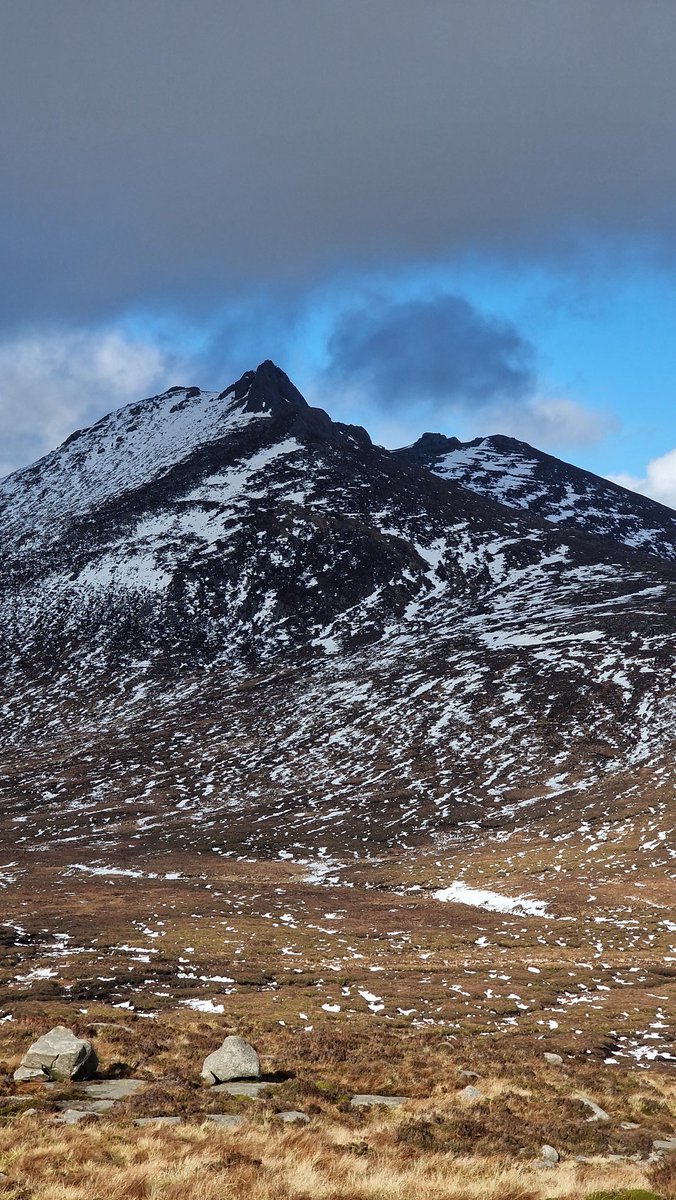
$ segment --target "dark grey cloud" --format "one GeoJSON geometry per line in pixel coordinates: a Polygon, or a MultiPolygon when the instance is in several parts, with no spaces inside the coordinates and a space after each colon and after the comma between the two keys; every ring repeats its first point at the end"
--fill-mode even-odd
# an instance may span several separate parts
{"type": "Polygon", "coordinates": [[[436,296],[393,303],[373,300],[348,310],[338,318],[328,342],[327,376],[332,380],[363,388],[370,399],[391,408],[419,402],[445,407],[472,408],[500,400],[519,400],[531,395],[535,384],[534,349],[512,323],[485,315],[462,297],[441,293],[436,296]]]}
{"type": "Polygon", "coordinates": [[[673,86],[676,10],[673,0],[396,0],[126,0],[0,0],[0,269],[3,281],[0,322],[103,315],[140,298],[149,303],[182,300],[194,311],[244,282],[307,280],[341,269],[476,250],[499,254],[556,254],[579,232],[674,243],[676,218],[676,90],[673,86]]]}

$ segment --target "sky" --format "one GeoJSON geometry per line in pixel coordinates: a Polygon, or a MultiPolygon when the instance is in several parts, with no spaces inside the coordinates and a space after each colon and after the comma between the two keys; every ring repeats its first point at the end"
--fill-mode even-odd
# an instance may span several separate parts
{"type": "Polygon", "coordinates": [[[0,0],[0,476],[32,461],[109,410],[180,383],[220,390],[266,357],[278,362],[309,399],[337,418],[363,424],[382,445],[406,445],[428,429],[466,438],[507,433],[676,506],[676,88],[676,4],[669,0],[275,0],[0,0]]]}

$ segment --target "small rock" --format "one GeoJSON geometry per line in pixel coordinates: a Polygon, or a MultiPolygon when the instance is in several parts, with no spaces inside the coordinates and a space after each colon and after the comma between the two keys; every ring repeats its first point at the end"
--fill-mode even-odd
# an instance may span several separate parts
{"type": "Polygon", "coordinates": [[[109,1101],[114,1102],[133,1094],[146,1085],[146,1081],[135,1079],[126,1078],[122,1079],[111,1079],[92,1081],[81,1086],[81,1092],[93,1101],[109,1101]]]}
{"type": "Polygon", "coordinates": [[[280,1112],[276,1114],[278,1119],[286,1123],[294,1124],[295,1123],[309,1123],[309,1118],[305,1113],[295,1110],[290,1110],[288,1111],[280,1112]]]}
{"type": "Polygon", "coordinates": [[[201,1076],[210,1085],[241,1079],[260,1079],[261,1074],[259,1058],[254,1048],[242,1038],[237,1036],[230,1036],[225,1038],[221,1046],[204,1060],[201,1076]]]}
{"type": "Polygon", "coordinates": [[[142,1118],[136,1118],[133,1122],[134,1126],[167,1125],[173,1125],[180,1124],[182,1120],[181,1116],[175,1115],[169,1116],[158,1116],[142,1118]]]}
{"type": "Polygon", "coordinates": [[[457,1075],[461,1078],[472,1079],[476,1079],[480,1078],[479,1073],[471,1070],[462,1069],[457,1071],[457,1075]]]}
{"type": "Polygon", "coordinates": [[[620,1127],[625,1130],[631,1130],[635,1129],[640,1128],[640,1124],[628,1121],[620,1122],[620,1127]]]}
{"type": "Polygon", "coordinates": [[[481,1098],[482,1094],[480,1090],[470,1085],[468,1085],[460,1091],[459,1098],[466,1100],[472,1100],[481,1098]]]}
{"type": "Polygon", "coordinates": [[[592,1110],[592,1116],[588,1117],[587,1121],[591,1123],[598,1121],[610,1121],[610,1115],[592,1100],[585,1097],[578,1097],[579,1101],[585,1106],[592,1110]]]}
{"type": "Polygon", "coordinates": [[[90,1078],[95,1072],[98,1065],[97,1057],[90,1042],[79,1038],[69,1029],[63,1026],[57,1026],[34,1042],[23,1057],[20,1067],[14,1074],[14,1079],[19,1082],[26,1081],[26,1070],[39,1073],[38,1078],[45,1078],[62,1081],[72,1079],[90,1078]]]}
{"type": "Polygon", "coordinates": [[[34,1116],[38,1113],[38,1109],[34,1107],[30,1107],[20,1112],[20,1118],[22,1119],[26,1117],[34,1116]]]}
{"type": "Polygon", "coordinates": [[[676,1138],[669,1138],[667,1139],[655,1139],[652,1144],[654,1150],[664,1153],[676,1153],[676,1138]]]}
{"type": "MultiPolygon", "coordinates": [[[[79,1101],[79,1111],[94,1113],[99,1113],[108,1111],[114,1107],[114,1100],[90,1100],[84,1099],[79,1101]]],[[[59,1107],[65,1110],[69,1108],[71,1103],[70,1101],[59,1102],[59,1107]]]]}
{"type": "Polygon", "coordinates": [[[272,1085],[263,1081],[257,1082],[242,1080],[244,1081],[233,1081],[214,1085],[212,1090],[216,1093],[226,1093],[235,1096],[241,1096],[255,1099],[264,1090],[272,1085]]]}
{"type": "Polygon", "coordinates": [[[71,1125],[79,1123],[86,1120],[95,1120],[99,1119],[98,1114],[89,1111],[72,1109],[69,1108],[64,1111],[56,1118],[57,1122],[66,1125],[71,1125]]]}
{"type": "Polygon", "coordinates": [[[15,1082],[46,1082],[47,1076],[43,1070],[39,1068],[30,1068],[20,1065],[14,1072],[13,1077],[15,1082]]]}
{"type": "Polygon", "coordinates": [[[408,1097],[374,1094],[357,1094],[352,1097],[350,1103],[353,1108],[376,1106],[397,1107],[407,1102],[408,1097]]]}
{"type": "Polygon", "coordinates": [[[557,1163],[560,1158],[558,1151],[552,1146],[548,1144],[545,1144],[541,1147],[540,1154],[541,1159],[553,1163],[557,1163]]]}
{"type": "Polygon", "coordinates": [[[550,1065],[557,1065],[555,1066],[563,1065],[564,1060],[562,1056],[556,1053],[550,1052],[545,1052],[543,1056],[545,1061],[550,1065]]]}
{"type": "Polygon", "coordinates": [[[235,1128],[239,1126],[243,1123],[243,1117],[230,1114],[206,1114],[205,1120],[210,1123],[224,1127],[235,1128]]]}

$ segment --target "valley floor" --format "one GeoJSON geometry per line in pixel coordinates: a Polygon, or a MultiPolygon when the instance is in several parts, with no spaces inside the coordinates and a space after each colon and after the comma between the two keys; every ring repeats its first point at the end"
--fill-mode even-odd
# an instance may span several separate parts
{"type": "Polygon", "coordinates": [[[663,840],[643,857],[640,878],[631,878],[632,849],[609,836],[585,859],[577,842],[546,840],[533,828],[506,841],[486,830],[469,839],[346,861],[333,849],[310,858],[245,859],[197,848],[188,853],[89,857],[65,843],[18,851],[0,868],[0,1173],[0,1195],[16,1200],[254,1197],[269,1200],[346,1200],[585,1197],[601,1189],[644,1187],[661,1197],[676,1196],[674,1170],[652,1144],[675,1135],[674,941],[663,840]],[[13,1083],[11,1074],[31,1041],[58,1022],[95,1041],[103,1075],[127,1074],[145,1080],[145,1087],[86,1124],[68,1128],[57,1122],[64,1107],[77,1107],[77,1088],[13,1083]],[[256,1044],[270,1088],[256,1100],[215,1093],[198,1082],[202,1060],[229,1033],[239,1033],[256,1044]],[[382,1093],[409,1098],[397,1109],[350,1107],[354,1093],[382,1093]],[[244,1115],[239,1128],[222,1129],[204,1119],[214,1113],[244,1115]],[[310,1118],[304,1127],[284,1127],[275,1114],[297,1109],[310,1118]],[[182,1124],[138,1128],[134,1119],[180,1115],[182,1124]],[[555,1146],[561,1162],[537,1166],[543,1144],[555,1146]],[[609,1118],[593,1120],[592,1100],[609,1118]],[[562,1064],[548,1063],[544,1053],[561,1055],[562,1064]]]}

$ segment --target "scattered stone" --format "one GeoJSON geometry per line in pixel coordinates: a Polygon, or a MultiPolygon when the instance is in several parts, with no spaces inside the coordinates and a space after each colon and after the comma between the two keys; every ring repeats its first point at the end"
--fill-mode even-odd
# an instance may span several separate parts
{"type": "Polygon", "coordinates": [[[230,1036],[225,1038],[221,1046],[204,1060],[201,1077],[210,1085],[241,1079],[260,1079],[261,1075],[259,1058],[254,1048],[242,1038],[237,1036],[230,1036]]]}
{"type": "Polygon", "coordinates": [[[562,1056],[556,1053],[550,1052],[545,1052],[543,1056],[545,1061],[550,1065],[557,1065],[555,1066],[563,1065],[564,1060],[562,1056]]]}
{"type": "Polygon", "coordinates": [[[8,1182],[9,1178],[5,1173],[1,1172],[0,1173],[0,1183],[8,1182]]]}
{"type": "Polygon", "coordinates": [[[228,1083],[217,1084],[213,1086],[214,1093],[227,1093],[234,1096],[240,1096],[252,1098],[257,1098],[260,1093],[270,1086],[275,1086],[263,1081],[259,1082],[239,1081],[226,1082],[228,1083]]]}
{"type": "Polygon", "coordinates": [[[34,1107],[30,1107],[22,1111],[19,1115],[21,1119],[32,1116],[37,1115],[38,1109],[34,1107]]]}
{"type": "Polygon", "coordinates": [[[44,1072],[40,1069],[32,1068],[28,1068],[21,1065],[15,1071],[13,1075],[15,1082],[44,1082],[47,1078],[44,1072]]]}
{"type": "Polygon", "coordinates": [[[230,1114],[206,1114],[205,1120],[210,1123],[224,1127],[235,1128],[239,1126],[243,1123],[243,1117],[230,1114]]]}
{"type": "Polygon", "coordinates": [[[146,1081],[137,1079],[123,1078],[125,1079],[111,1079],[92,1081],[81,1086],[81,1092],[93,1101],[107,1101],[114,1102],[133,1094],[146,1085],[146,1081]]]}
{"type": "Polygon", "coordinates": [[[278,1119],[286,1123],[294,1124],[297,1123],[309,1123],[309,1118],[305,1113],[295,1110],[288,1110],[276,1114],[278,1119]]]}
{"type": "Polygon", "coordinates": [[[540,1156],[542,1160],[553,1163],[557,1163],[560,1158],[558,1151],[552,1146],[548,1144],[544,1144],[541,1148],[540,1152],[540,1156]]]}
{"type": "Polygon", "coordinates": [[[593,1159],[583,1155],[575,1155],[573,1161],[577,1163],[588,1164],[592,1163],[593,1159]]]}
{"type": "Polygon", "coordinates": [[[638,1123],[627,1121],[621,1122],[620,1127],[625,1130],[631,1130],[636,1129],[641,1127],[638,1123]]]}
{"type": "MultiPolygon", "coordinates": [[[[79,1100],[79,1111],[87,1112],[96,1114],[108,1111],[114,1107],[114,1100],[79,1100]]],[[[71,1101],[58,1102],[60,1108],[66,1110],[70,1107],[71,1101]]]]}
{"type": "Polygon", "coordinates": [[[47,1079],[63,1081],[71,1079],[86,1079],[94,1075],[98,1064],[97,1058],[90,1042],[79,1038],[70,1030],[63,1026],[57,1026],[33,1043],[23,1058],[20,1066],[14,1074],[14,1079],[18,1082],[25,1082],[31,1079],[47,1079]]]}
{"type": "Polygon", "coordinates": [[[676,1153],[676,1136],[675,1138],[659,1139],[655,1139],[652,1144],[654,1150],[664,1153],[676,1153]]]}
{"type": "Polygon", "coordinates": [[[482,1094],[480,1090],[470,1085],[468,1085],[460,1091],[459,1098],[466,1100],[472,1100],[482,1098],[482,1094]]]}
{"type": "Polygon", "coordinates": [[[56,1122],[66,1125],[73,1125],[86,1120],[95,1120],[99,1119],[98,1113],[83,1110],[67,1108],[56,1118],[56,1122]]]}
{"type": "Polygon", "coordinates": [[[462,1078],[471,1079],[476,1079],[480,1078],[479,1073],[471,1070],[462,1069],[457,1071],[458,1076],[462,1078]]]}
{"type": "Polygon", "coordinates": [[[598,1121],[610,1121],[611,1119],[608,1113],[592,1100],[585,1097],[578,1097],[579,1101],[585,1106],[592,1110],[592,1116],[588,1117],[587,1121],[591,1123],[598,1121]]]}
{"type": "Polygon", "coordinates": [[[352,1097],[350,1103],[353,1108],[376,1106],[397,1107],[407,1102],[409,1097],[373,1094],[357,1094],[352,1097]]]}
{"type": "Polygon", "coordinates": [[[158,1116],[133,1119],[133,1125],[143,1127],[153,1125],[173,1125],[180,1124],[182,1120],[181,1116],[175,1115],[169,1116],[158,1116]]]}

